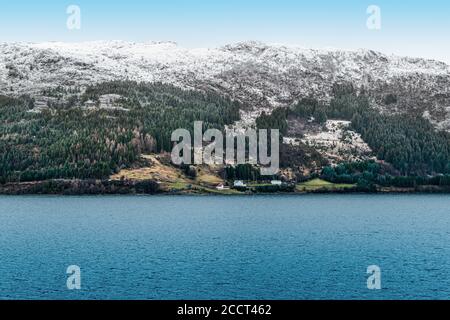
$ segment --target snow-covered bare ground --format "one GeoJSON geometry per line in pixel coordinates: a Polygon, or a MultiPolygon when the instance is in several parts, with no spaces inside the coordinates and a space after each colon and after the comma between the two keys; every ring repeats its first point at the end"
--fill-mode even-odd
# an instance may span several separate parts
{"type": "Polygon", "coordinates": [[[333,164],[336,164],[345,161],[367,160],[373,157],[371,148],[365,143],[359,134],[349,129],[350,123],[349,121],[337,120],[327,120],[321,131],[305,133],[303,138],[284,137],[283,142],[288,144],[297,145],[301,142],[312,147],[317,150],[333,164]]]}
{"type": "Polygon", "coordinates": [[[318,50],[250,42],[246,42],[215,48],[186,49],[171,42],[157,42],[139,43],[120,41],[99,41],[95,42],[73,43],[48,42],[44,43],[0,43],[0,94],[31,94],[39,99],[42,89],[60,86],[84,86],[110,80],[160,81],[185,88],[198,90],[211,89],[247,104],[249,108],[242,113],[242,124],[251,124],[261,111],[291,104],[303,97],[313,96],[323,100],[329,99],[333,84],[337,82],[352,82],[358,87],[363,87],[379,107],[394,112],[409,110],[424,113],[438,126],[450,129],[450,67],[442,62],[422,59],[391,56],[368,50],[349,51],[337,50],[318,50]],[[393,104],[385,105],[382,98],[389,93],[397,95],[399,100],[393,104]]]}

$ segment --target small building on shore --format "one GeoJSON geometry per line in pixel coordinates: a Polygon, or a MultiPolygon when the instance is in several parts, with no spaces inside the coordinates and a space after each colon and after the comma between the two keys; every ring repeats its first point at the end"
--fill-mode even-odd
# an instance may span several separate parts
{"type": "Polygon", "coordinates": [[[233,185],[235,186],[233,187],[246,187],[246,184],[241,180],[235,180],[233,185]]]}
{"type": "Polygon", "coordinates": [[[271,183],[272,185],[281,186],[282,185],[282,181],[280,180],[272,180],[271,183]]]}
{"type": "Polygon", "coordinates": [[[216,188],[218,190],[229,190],[230,188],[221,183],[222,184],[217,185],[216,188]]]}

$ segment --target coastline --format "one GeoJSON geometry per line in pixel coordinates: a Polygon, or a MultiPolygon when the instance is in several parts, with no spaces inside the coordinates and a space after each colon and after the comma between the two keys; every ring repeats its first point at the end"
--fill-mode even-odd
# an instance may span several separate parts
{"type": "Polygon", "coordinates": [[[259,191],[254,186],[244,190],[229,189],[225,190],[218,190],[209,186],[194,186],[188,189],[169,189],[152,180],[143,180],[139,181],[125,180],[66,180],[58,179],[41,181],[21,182],[0,184],[0,195],[170,195],[217,196],[215,195],[228,196],[273,195],[294,195],[317,194],[450,194],[450,187],[446,186],[433,186],[429,185],[419,186],[412,188],[386,187],[376,186],[370,189],[364,189],[356,187],[335,188],[319,187],[310,189],[298,188],[298,185],[289,189],[273,191],[259,191]]]}

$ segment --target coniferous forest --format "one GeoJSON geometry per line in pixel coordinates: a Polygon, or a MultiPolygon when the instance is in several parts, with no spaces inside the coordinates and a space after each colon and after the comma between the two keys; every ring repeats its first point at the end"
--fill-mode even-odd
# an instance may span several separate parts
{"type": "MultiPolygon", "coordinates": [[[[193,121],[203,121],[205,130],[209,128],[224,128],[240,119],[240,110],[246,106],[212,92],[184,90],[173,86],[159,83],[150,84],[127,81],[117,81],[94,85],[82,90],[78,88],[69,89],[57,88],[43,92],[49,99],[46,108],[36,108],[36,102],[28,96],[16,97],[0,96],[0,183],[36,181],[59,179],[106,179],[111,175],[136,163],[142,154],[163,152],[172,150],[171,133],[178,128],[185,128],[193,132],[193,121]],[[103,97],[113,95],[119,100],[105,105],[103,97]]],[[[281,136],[286,136],[289,130],[288,119],[297,118],[322,126],[329,118],[351,121],[350,128],[359,133],[372,150],[379,162],[343,163],[338,166],[330,166],[320,153],[310,146],[300,143],[296,146],[282,145],[280,149],[281,168],[321,167],[321,178],[338,183],[353,183],[369,190],[373,184],[382,185],[410,186],[420,184],[448,185],[450,170],[450,133],[435,129],[429,121],[422,117],[403,113],[382,113],[371,105],[363,90],[358,91],[351,85],[333,87],[333,96],[327,103],[313,98],[304,98],[289,107],[276,108],[271,114],[262,113],[256,120],[256,128],[279,129],[281,136]]],[[[224,175],[229,179],[264,180],[252,166],[224,167],[224,175]]],[[[307,178],[298,173],[296,179],[303,180],[307,178]]],[[[390,97],[388,101],[394,101],[396,97],[390,97]]]]}
{"type": "Polygon", "coordinates": [[[111,82],[89,87],[81,94],[60,103],[53,103],[50,108],[35,111],[33,100],[27,97],[13,98],[0,96],[0,182],[30,181],[63,178],[70,179],[104,178],[136,161],[141,153],[168,151],[172,149],[171,132],[178,128],[193,130],[193,121],[203,121],[205,128],[223,128],[225,124],[230,124],[239,119],[239,104],[210,92],[203,93],[184,90],[166,84],[143,84],[132,82],[111,82]],[[99,105],[99,97],[105,94],[116,94],[121,96],[120,107],[115,109],[85,108],[87,102],[99,105]]]}
{"type": "Polygon", "coordinates": [[[360,134],[363,139],[375,153],[378,160],[383,160],[393,165],[403,175],[423,175],[450,174],[450,133],[443,131],[436,130],[428,120],[419,115],[412,115],[404,113],[390,114],[384,114],[370,105],[368,98],[363,94],[358,94],[352,88],[345,90],[335,90],[335,97],[328,103],[323,103],[311,98],[302,99],[296,104],[287,109],[285,108],[277,110],[268,116],[264,114],[257,120],[257,124],[267,127],[273,126],[280,129],[283,134],[287,125],[286,118],[291,116],[314,120],[317,124],[322,124],[328,119],[337,119],[351,121],[351,128],[360,134]]]}

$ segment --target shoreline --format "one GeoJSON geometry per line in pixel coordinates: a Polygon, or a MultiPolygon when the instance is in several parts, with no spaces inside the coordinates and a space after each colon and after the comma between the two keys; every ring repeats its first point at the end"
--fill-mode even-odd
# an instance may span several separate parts
{"type": "Polygon", "coordinates": [[[361,189],[356,186],[349,188],[339,188],[335,189],[323,187],[308,190],[306,189],[299,190],[295,186],[289,190],[275,191],[259,191],[249,186],[247,190],[238,190],[234,189],[222,190],[215,189],[210,186],[196,186],[190,189],[167,189],[160,184],[152,180],[133,181],[129,180],[120,181],[116,180],[64,180],[51,180],[9,183],[0,184],[0,195],[10,196],[27,195],[51,195],[70,196],[131,195],[135,196],[146,195],[189,196],[230,196],[275,195],[290,195],[294,196],[316,194],[450,194],[450,187],[425,185],[412,188],[386,187],[376,186],[372,189],[368,190],[361,189]]]}

